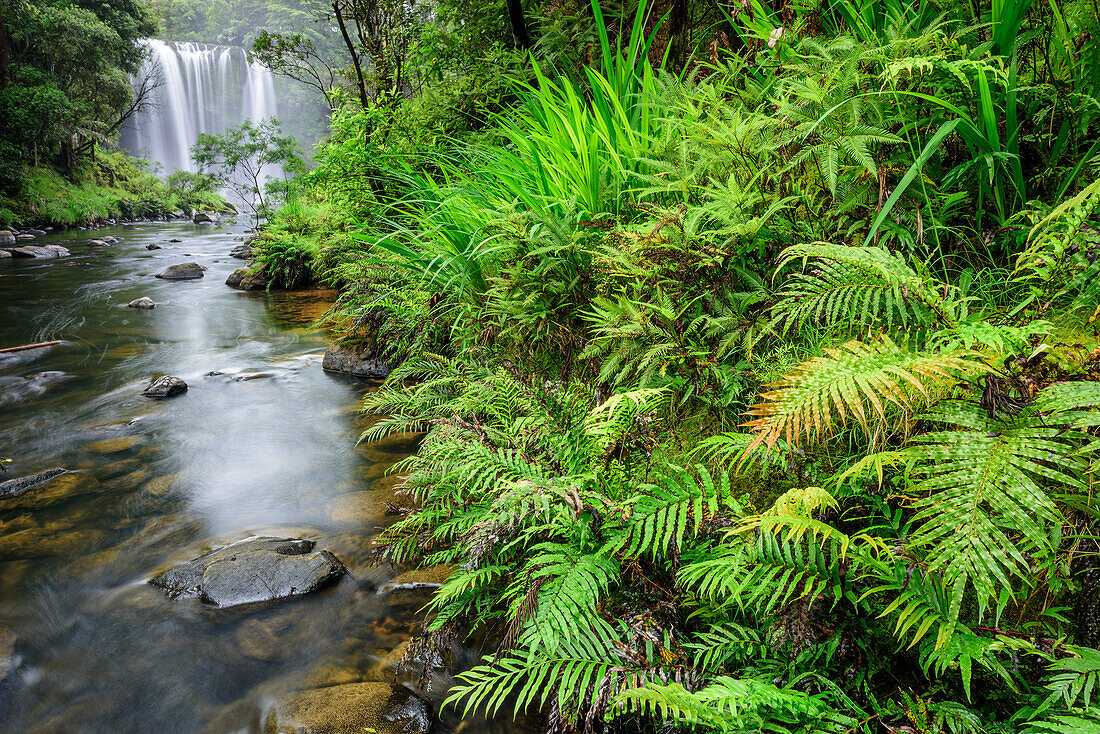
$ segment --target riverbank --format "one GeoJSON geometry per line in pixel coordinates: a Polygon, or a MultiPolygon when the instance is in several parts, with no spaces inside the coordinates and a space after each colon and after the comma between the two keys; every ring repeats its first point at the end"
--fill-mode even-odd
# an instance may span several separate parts
{"type": "Polygon", "coordinates": [[[182,218],[195,209],[235,213],[235,209],[219,194],[195,189],[193,179],[182,180],[175,186],[144,170],[144,162],[121,153],[99,153],[93,160],[82,161],[71,179],[49,166],[28,166],[22,175],[18,192],[10,196],[0,196],[0,229],[11,228],[19,229],[50,227],[78,228],[104,224],[110,221],[130,221],[140,219],[182,218]]]}

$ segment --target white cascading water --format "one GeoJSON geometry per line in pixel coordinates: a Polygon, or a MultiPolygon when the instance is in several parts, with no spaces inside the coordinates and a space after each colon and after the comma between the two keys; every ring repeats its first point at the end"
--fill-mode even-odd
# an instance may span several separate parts
{"type": "Polygon", "coordinates": [[[164,174],[179,169],[195,171],[197,167],[190,157],[190,149],[200,133],[219,133],[248,119],[257,121],[277,116],[273,74],[269,70],[249,61],[242,48],[195,43],[171,43],[156,39],[145,39],[149,54],[140,75],[157,74],[162,84],[152,92],[152,103],[130,120],[121,135],[121,145],[134,154],[161,163],[164,174]]]}

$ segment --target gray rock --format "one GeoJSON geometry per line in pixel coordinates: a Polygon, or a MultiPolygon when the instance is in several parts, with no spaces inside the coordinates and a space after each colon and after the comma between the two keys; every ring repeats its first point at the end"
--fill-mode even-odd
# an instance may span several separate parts
{"type": "Polygon", "coordinates": [[[16,236],[16,241],[28,241],[36,239],[35,235],[29,234],[20,234],[16,236]]]}
{"type": "Polygon", "coordinates": [[[98,238],[90,240],[87,244],[88,247],[95,248],[109,247],[110,243],[107,242],[103,239],[98,238]]]}
{"type": "Polygon", "coordinates": [[[251,259],[254,254],[253,248],[249,245],[243,244],[234,247],[230,252],[230,256],[239,259],[251,259]]]}
{"type": "Polygon", "coordinates": [[[68,250],[57,245],[37,246],[27,246],[17,247],[10,250],[13,256],[17,258],[52,258],[70,254],[68,250]]]}
{"type": "Polygon", "coordinates": [[[166,591],[172,598],[195,597],[220,607],[229,607],[290,598],[318,590],[347,572],[342,563],[327,550],[315,551],[315,543],[311,540],[268,537],[249,538],[212,551],[151,578],[150,583],[166,591]]]}
{"type": "Polygon", "coordinates": [[[13,257],[11,252],[7,250],[0,249],[0,260],[6,259],[10,259],[13,257]]]}
{"type": "Polygon", "coordinates": [[[177,238],[173,238],[168,240],[169,243],[181,243],[182,241],[181,239],[177,238]]]}
{"type": "Polygon", "coordinates": [[[151,309],[155,308],[156,304],[150,297],[141,297],[128,303],[128,308],[141,309],[151,309]]]}
{"type": "Polygon", "coordinates": [[[200,212],[193,217],[193,223],[198,224],[214,224],[218,222],[220,217],[216,212],[200,212]]]}
{"type": "Polygon", "coordinates": [[[114,244],[119,242],[118,238],[111,236],[105,236],[98,239],[108,244],[114,244]]]}
{"type": "Polygon", "coordinates": [[[160,273],[156,274],[157,278],[172,280],[195,279],[204,277],[203,268],[194,261],[170,266],[160,273]]]}
{"type": "Polygon", "coordinates": [[[0,499],[12,498],[49,481],[67,472],[64,468],[55,468],[37,474],[9,480],[0,483],[0,499]]]}
{"type": "Polygon", "coordinates": [[[5,627],[0,626],[0,695],[14,682],[14,678],[21,665],[21,657],[14,651],[17,640],[15,634],[5,627]]]}
{"type": "Polygon", "coordinates": [[[235,269],[226,280],[226,284],[237,289],[248,291],[261,290],[266,289],[269,283],[267,278],[260,269],[255,271],[246,267],[235,269]]]}
{"type": "Polygon", "coordinates": [[[157,250],[162,249],[162,246],[158,244],[154,243],[150,243],[146,245],[146,249],[149,250],[157,250]]]}
{"type": "Polygon", "coordinates": [[[144,396],[156,398],[164,398],[173,397],[187,391],[188,387],[186,383],[181,379],[173,376],[166,375],[156,379],[142,393],[144,396]]]}
{"type": "Polygon", "coordinates": [[[29,229],[24,232],[27,234],[39,236],[47,234],[48,229],[29,229]]]}
{"type": "Polygon", "coordinates": [[[387,355],[385,351],[372,341],[358,344],[334,345],[327,350],[322,361],[322,368],[327,371],[341,373],[365,378],[380,379],[386,378],[403,359],[387,355]]]}
{"type": "Polygon", "coordinates": [[[13,235],[11,231],[7,230],[0,230],[0,245],[10,245],[15,244],[16,240],[15,235],[13,235]]]}

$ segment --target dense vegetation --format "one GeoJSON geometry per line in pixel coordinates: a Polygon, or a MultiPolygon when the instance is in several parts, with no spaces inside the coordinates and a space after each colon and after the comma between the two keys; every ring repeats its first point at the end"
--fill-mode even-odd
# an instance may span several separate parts
{"type": "Polygon", "coordinates": [[[541,710],[553,730],[648,730],[666,724],[712,731],[1096,732],[1100,726],[1094,686],[1100,671],[1100,563],[1093,478],[1100,397],[1096,317],[1100,310],[1100,24],[1093,2],[836,2],[590,4],[559,2],[527,7],[528,38],[466,34],[480,22],[508,31],[508,14],[449,2],[464,24],[414,26],[419,64],[435,64],[419,93],[360,105],[351,93],[334,112],[332,137],[266,231],[259,264],[292,284],[321,279],[343,289],[331,323],[404,362],[364,408],[381,416],[365,438],[424,430],[422,449],[400,467],[415,507],[384,534],[379,559],[453,566],[408,660],[431,660],[468,634],[485,635],[494,648],[450,693],[459,707],[541,710]]]}

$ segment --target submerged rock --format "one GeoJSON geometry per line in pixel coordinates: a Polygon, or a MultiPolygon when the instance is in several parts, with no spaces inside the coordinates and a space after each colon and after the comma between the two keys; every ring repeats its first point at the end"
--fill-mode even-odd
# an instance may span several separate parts
{"type": "Polygon", "coordinates": [[[0,260],[5,259],[10,259],[13,257],[11,252],[7,250],[0,249],[0,260]]]}
{"type": "Polygon", "coordinates": [[[434,715],[430,703],[403,686],[386,683],[368,682],[332,686],[291,694],[278,699],[268,714],[264,730],[265,734],[345,734],[349,732],[375,731],[379,734],[426,734],[432,730],[434,715]]]}
{"type": "Polygon", "coordinates": [[[327,371],[342,373],[365,378],[382,379],[388,376],[401,360],[388,356],[383,348],[372,342],[357,344],[334,345],[327,350],[322,361],[322,368],[327,371]]]}
{"type": "Polygon", "coordinates": [[[15,647],[17,640],[15,634],[0,624],[0,700],[1,702],[4,690],[14,682],[15,675],[21,664],[21,657],[15,653],[15,647]]]}
{"type": "Polygon", "coordinates": [[[188,388],[187,384],[181,379],[173,376],[166,375],[156,379],[142,393],[144,396],[156,398],[166,398],[175,396],[186,392],[188,388]]]}
{"type": "Polygon", "coordinates": [[[154,243],[150,243],[146,245],[146,249],[149,250],[157,250],[162,249],[162,246],[158,244],[154,243]]]}
{"type": "Polygon", "coordinates": [[[151,309],[155,308],[156,304],[150,297],[141,297],[128,303],[128,308],[141,309],[151,309]]]}
{"type": "Polygon", "coordinates": [[[37,474],[9,480],[0,483],[0,500],[17,496],[37,486],[45,483],[67,472],[64,468],[55,468],[37,474]]]}
{"type": "Polygon", "coordinates": [[[204,277],[203,268],[194,261],[170,266],[154,276],[161,279],[177,280],[190,279],[196,279],[204,277]]]}
{"type": "Polygon", "coordinates": [[[234,247],[229,254],[232,257],[239,259],[251,259],[254,254],[253,248],[247,244],[243,244],[234,247]]]}
{"type": "Polygon", "coordinates": [[[327,550],[315,551],[313,540],[267,537],[255,537],[246,539],[212,551],[151,578],[150,583],[165,590],[172,598],[195,597],[220,607],[228,607],[291,598],[320,589],[346,573],[343,564],[327,550]]]}
{"type": "Polygon", "coordinates": [[[99,238],[88,241],[87,246],[93,248],[98,248],[109,247],[111,243],[109,243],[103,239],[97,239],[99,238]]]}

